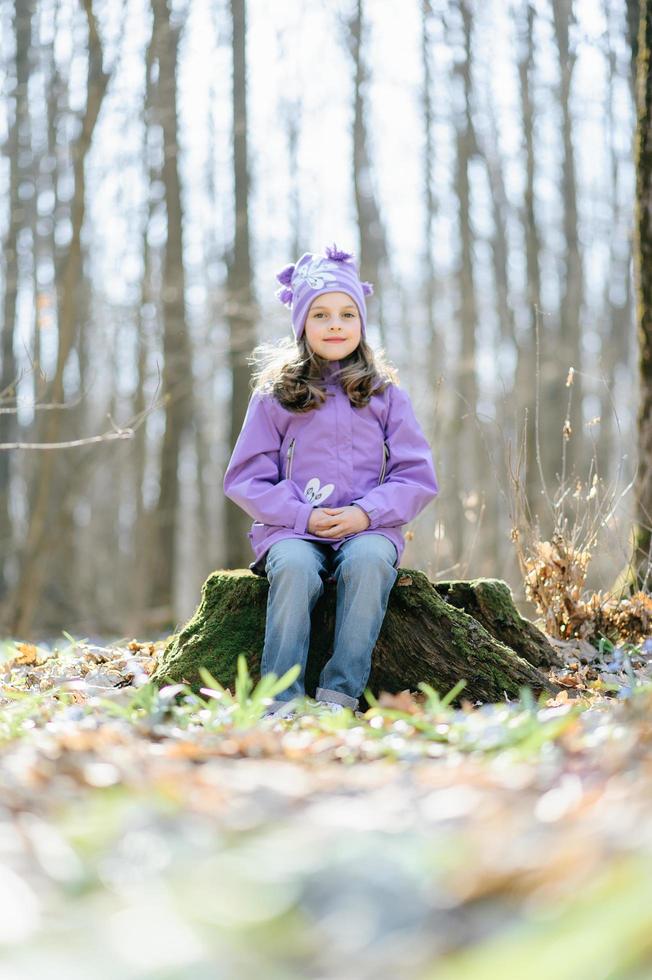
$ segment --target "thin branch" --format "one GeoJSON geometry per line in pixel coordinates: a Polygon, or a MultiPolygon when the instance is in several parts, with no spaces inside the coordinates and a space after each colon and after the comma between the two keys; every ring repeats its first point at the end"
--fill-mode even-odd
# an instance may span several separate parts
{"type": "Polygon", "coordinates": [[[42,443],[0,443],[0,451],[20,449],[29,450],[47,450],[75,448],[96,443],[127,439],[132,438],[136,430],[131,427],[127,427],[98,435],[80,439],[60,442],[42,443]]]}
{"type": "MultiPolygon", "coordinates": [[[[109,413],[107,417],[112,424],[112,430],[95,436],[61,442],[35,443],[18,442],[12,443],[0,443],[0,451],[21,449],[26,450],[47,450],[76,448],[103,442],[131,439],[150,414],[158,408],[165,404],[170,396],[166,395],[157,401],[153,401],[149,406],[133,417],[126,426],[118,426],[109,413]]],[[[158,385],[153,397],[155,397],[158,390],[158,385]]]]}
{"type": "Polygon", "coordinates": [[[15,414],[18,412],[20,405],[27,405],[35,412],[39,411],[58,410],[69,410],[79,405],[82,400],[81,394],[78,398],[72,401],[63,403],[38,403],[34,404],[27,398],[16,399],[16,406],[6,407],[0,407],[0,415],[5,414],[15,414]]]}

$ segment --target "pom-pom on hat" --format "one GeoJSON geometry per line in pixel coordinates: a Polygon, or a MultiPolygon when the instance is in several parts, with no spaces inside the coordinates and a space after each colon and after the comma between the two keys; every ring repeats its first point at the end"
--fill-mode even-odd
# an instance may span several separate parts
{"type": "Polygon", "coordinates": [[[324,256],[308,252],[303,254],[296,264],[287,265],[275,276],[282,287],[275,293],[280,301],[291,309],[293,327],[297,340],[301,337],[310,305],[317,296],[329,292],[343,292],[351,296],[358,308],[361,321],[361,335],[366,336],[366,305],[365,296],[373,293],[372,283],[361,282],[352,254],[340,250],[334,245],[326,248],[324,256]]]}

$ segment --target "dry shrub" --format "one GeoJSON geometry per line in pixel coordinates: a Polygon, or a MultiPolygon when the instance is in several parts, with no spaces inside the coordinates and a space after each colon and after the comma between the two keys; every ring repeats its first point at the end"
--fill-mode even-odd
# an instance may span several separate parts
{"type": "MultiPolygon", "coordinates": [[[[515,468],[510,454],[507,460],[511,486],[512,524],[511,538],[515,544],[519,565],[523,576],[525,595],[536,607],[543,621],[542,625],[549,636],[565,640],[582,639],[596,644],[601,634],[614,642],[639,642],[652,632],[652,597],[642,590],[630,596],[600,591],[586,592],[587,571],[600,534],[614,524],[617,507],[632,485],[619,490],[618,476],[611,487],[605,487],[598,474],[595,446],[587,483],[575,478],[566,479],[566,446],[572,435],[569,422],[564,422],[562,434],[562,463],[558,489],[552,494],[548,491],[543,474],[537,435],[536,453],[550,533],[545,541],[540,533],[538,517],[532,515],[521,475],[526,455],[525,437],[520,447],[515,468]]],[[[569,393],[567,419],[570,415],[574,371],[571,367],[566,383],[569,393]]]]}
{"type": "MultiPolygon", "coordinates": [[[[637,592],[629,598],[617,599],[599,590],[585,596],[586,576],[592,553],[587,549],[575,547],[559,532],[555,532],[550,542],[531,537],[526,548],[519,548],[519,560],[524,576],[525,596],[534,604],[543,619],[545,631],[551,636],[563,639],[578,638],[590,641],[603,635],[615,642],[640,642],[652,632],[652,597],[644,592],[637,592]]],[[[513,540],[520,540],[520,533],[512,534],[513,540]]]]}

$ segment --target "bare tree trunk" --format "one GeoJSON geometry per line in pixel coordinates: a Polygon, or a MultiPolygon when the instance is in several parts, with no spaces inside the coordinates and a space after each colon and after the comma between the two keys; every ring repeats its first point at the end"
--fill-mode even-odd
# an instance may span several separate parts
{"type": "Polygon", "coordinates": [[[637,73],[638,51],[638,38],[641,20],[641,4],[640,0],[626,0],[626,16],[627,34],[631,55],[631,62],[630,83],[633,95],[635,95],[637,73]]]}
{"type": "MultiPolygon", "coordinates": [[[[627,363],[631,356],[633,317],[633,300],[630,267],[631,250],[628,208],[623,206],[620,199],[621,167],[624,162],[617,149],[618,141],[616,130],[617,122],[613,95],[618,81],[617,66],[617,50],[611,42],[611,25],[606,32],[608,44],[606,53],[609,67],[609,78],[606,88],[607,95],[605,108],[611,189],[611,211],[608,271],[603,290],[604,328],[601,340],[601,365],[604,384],[600,391],[600,425],[597,446],[597,455],[601,477],[607,479],[616,478],[621,448],[619,441],[612,394],[616,386],[616,370],[627,363]]],[[[609,23],[610,12],[606,1],[603,14],[609,23]]],[[[635,5],[638,12],[638,1],[635,5]]]]}
{"type": "MultiPolygon", "coordinates": [[[[142,624],[142,619],[147,602],[147,580],[148,568],[153,559],[150,549],[149,516],[145,508],[144,487],[147,447],[146,440],[146,428],[143,424],[135,433],[132,460],[132,492],[135,498],[133,562],[130,578],[130,595],[129,612],[133,625],[130,632],[135,633],[142,624]]],[[[134,414],[137,418],[145,409],[145,389],[147,374],[148,334],[146,321],[142,314],[143,306],[151,301],[150,292],[150,248],[147,239],[147,227],[150,222],[146,221],[143,233],[143,275],[141,287],[141,295],[140,314],[138,319],[137,370],[137,386],[133,406],[134,414]]]]}
{"type": "MultiPolygon", "coordinates": [[[[445,368],[444,360],[445,354],[442,338],[437,328],[435,308],[439,292],[434,256],[434,243],[437,203],[433,186],[433,170],[435,158],[435,146],[433,128],[433,86],[431,26],[434,15],[431,0],[421,0],[421,44],[420,49],[422,73],[421,92],[421,110],[423,122],[424,144],[422,163],[424,210],[422,272],[423,290],[422,294],[425,313],[421,383],[427,394],[426,409],[424,413],[424,429],[432,446],[436,447],[437,433],[443,422],[437,396],[445,368]]],[[[421,562],[431,567],[438,557],[433,546],[439,518],[431,509],[428,515],[424,515],[422,528],[426,534],[418,536],[425,539],[426,545],[422,547],[421,562]]]]}
{"type": "MultiPolygon", "coordinates": [[[[102,48],[92,7],[92,0],[83,0],[88,24],[89,47],[87,77],[87,101],[79,137],[72,146],[74,181],[74,192],[71,204],[71,240],[57,274],[58,312],[58,346],[56,367],[51,389],[51,402],[64,402],[63,374],[70,353],[75,343],[78,325],[76,295],[82,272],[81,232],[85,213],[85,162],[109,79],[102,69],[102,48]]],[[[36,476],[36,495],[30,518],[20,577],[12,605],[11,628],[16,635],[24,635],[28,631],[41,596],[45,566],[44,553],[48,543],[48,531],[51,512],[58,504],[51,493],[56,453],[44,450],[38,457],[36,476]]],[[[56,442],[61,426],[61,412],[53,411],[44,414],[40,442],[56,442]]]]}
{"type": "MultiPolygon", "coordinates": [[[[578,235],[577,195],[575,157],[572,136],[572,120],[570,96],[572,75],[576,57],[569,47],[569,28],[575,23],[572,0],[557,0],[552,5],[556,39],[559,53],[560,77],[560,104],[562,115],[563,154],[562,165],[563,224],[566,249],[564,277],[560,311],[560,352],[563,359],[561,365],[564,376],[557,383],[558,398],[563,396],[567,370],[571,367],[580,372],[582,364],[580,326],[583,292],[583,274],[578,235]]],[[[575,374],[572,384],[570,403],[566,418],[560,420],[569,436],[564,438],[562,465],[562,483],[567,475],[578,470],[581,463],[582,435],[582,375],[575,374]]]]}
{"type": "Polygon", "coordinates": [[[461,348],[458,359],[456,385],[459,398],[451,429],[451,439],[456,448],[457,458],[451,491],[456,512],[453,527],[455,555],[459,561],[465,552],[466,524],[464,500],[481,479],[482,461],[486,455],[478,437],[476,412],[477,404],[476,347],[477,304],[474,275],[473,239],[470,209],[471,205],[469,170],[472,156],[478,151],[471,113],[472,91],[471,56],[471,12],[467,0],[461,0],[459,7],[463,25],[465,58],[457,67],[463,83],[465,111],[456,131],[457,163],[455,182],[456,192],[459,203],[460,259],[458,274],[459,311],[461,334],[461,348]]]}
{"type": "MultiPolygon", "coordinates": [[[[526,450],[524,458],[525,472],[525,493],[528,504],[534,515],[540,498],[541,485],[537,453],[537,438],[541,439],[542,433],[537,417],[545,394],[540,390],[541,374],[537,383],[537,320],[541,306],[540,239],[535,210],[535,192],[534,111],[531,95],[531,83],[534,59],[534,29],[535,13],[534,6],[526,0],[526,14],[520,32],[521,52],[518,59],[520,101],[525,148],[525,187],[522,220],[524,230],[526,254],[527,308],[527,329],[517,336],[516,403],[518,411],[526,409],[526,422],[524,431],[526,450]]],[[[539,320],[540,341],[545,328],[545,321],[539,320]]],[[[551,382],[546,373],[544,381],[546,393],[551,382]]],[[[542,467],[546,475],[542,448],[542,467]]]]}
{"type": "Polygon", "coordinates": [[[309,247],[307,242],[305,249],[303,245],[305,235],[302,226],[300,198],[300,182],[299,159],[298,153],[301,128],[301,103],[299,95],[283,101],[281,113],[287,138],[289,173],[289,213],[288,220],[291,236],[290,255],[297,258],[309,247]]]}
{"type": "MultiPolygon", "coordinates": [[[[423,175],[424,182],[423,186],[425,206],[424,225],[423,278],[424,285],[423,296],[425,311],[425,322],[428,351],[425,365],[427,382],[431,384],[442,371],[444,354],[441,338],[437,332],[434,311],[437,294],[437,286],[433,250],[434,228],[436,213],[436,203],[433,191],[432,172],[434,157],[432,97],[432,75],[430,59],[431,46],[429,34],[429,25],[433,15],[431,0],[421,0],[421,56],[423,77],[421,102],[424,138],[423,175]]],[[[432,439],[435,429],[435,409],[433,397],[428,415],[427,431],[432,439]]]]}
{"type": "MultiPolygon", "coordinates": [[[[42,557],[44,586],[38,612],[38,628],[54,632],[60,631],[63,623],[73,623],[84,604],[79,598],[84,572],[76,560],[77,552],[83,552],[85,543],[88,550],[93,550],[91,526],[78,527],[74,516],[76,504],[86,493],[92,479],[92,469],[99,459],[98,454],[88,449],[75,451],[74,461],[64,452],[59,454],[53,471],[51,495],[57,502],[56,519],[56,532],[42,557]]],[[[77,359],[79,375],[78,390],[71,396],[72,406],[62,413],[58,438],[63,440],[72,439],[84,430],[85,417],[89,410],[88,402],[80,398],[86,387],[86,365],[88,341],[86,331],[90,321],[90,283],[81,273],[75,297],[78,338],[70,357],[77,359]]],[[[83,242],[80,270],[85,267],[89,249],[83,242]]],[[[110,499],[112,507],[117,511],[119,493],[110,499]]]]}
{"type": "MultiPolygon", "coordinates": [[[[517,346],[514,311],[511,303],[508,272],[509,266],[509,253],[507,231],[509,205],[499,151],[497,122],[490,103],[486,108],[489,119],[481,145],[481,151],[486,166],[491,196],[493,231],[491,240],[493,275],[495,289],[499,342],[508,341],[517,346]]],[[[487,574],[496,574],[503,563],[503,558],[512,558],[504,532],[504,514],[501,508],[501,498],[497,486],[492,485],[488,493],[483,517],[484,531],[482,542],[482,552],[490,557],[487,574]]],[[[502,392],[495,405],[496,425],[487,430],[486,438],[490,443],[495,460],[499,460],[503,452],[502,433],[507,432],[512,422],[507,404],[506,392],[502,392]]],[[[511,390],[510,404],[516,401],[516,391],[511,390]]],[[[498,363],[495,370],[499,378],[503,376],[498,363]]]]}
{"type": "Polygon", "coordinates": [[[157,547],[151,551],[152,563],[149,576],[150,605],[163,611],[163,619],[174,620],[174,581],[179,509],[179,457],[181,443],[191,424],[193,383],[191,349],[185,313],[185,281],[183,235],[183,217],[178,160],[178,97],[177,78],[178,50],[181,28],[172,24],[167,0],[153,0],[155,51],[159,71],[157,87],[157,118],[163,132],[163,158],[162,175],[167,217],[167,228],[161,300],[163,327],[163,391],[166,398],[165,411],[165,424],[160,463],[160,490],[154,518],[154,538],[157,547]]]}
{"type": "Polygon", "coordinates": [[[291,255],[298,257],[304,250],[302,246],[300,192],[298,151],[300,130],[298,112],[300,107],[300,103],[295,103],[292,118],[288,120],[288,140],[290,171],[290,219],[292,235],[291,255]]]}
{"type": "Polygon", "coordinates": [[[637,420],[638,464],[635,479],[635,510],[632,554],[629,567],[619,576],[615,588],[626,592],[649,587],[652,549],[652,263],[652,0],[641,0],[641,16],[638,40],[636,167],[636,201],[634,231],[634,263],[638,341],[639,404],[637,420]]]}
{"type": "MultiPolygon", "coordinates": [[[[41,292],[37,271],[39,264],[47,258],[60,268],[66,252],[56,245],[56,215],[60,213],[59,176],[62,171],[57,152],[57,129],[62,100],[67,108],[67,93],[55,55],[56,32],[47,48],[47,62],[44,66],[49,72],[45,113],[31,122],[38,133],[40,125],[47,128],[47,146],[44,156],[33,161],[35,184],[42,187],[43,163],[50,157],[54,164],[53,170],[48,169],[50,187],[53,193],[52,219],[47,236],[39,235],[36,208],[32,216],[32,227],[34,262],[34,293],[37,298],[36,317],[34,328],[34,360],[35,366],[34,401],[47,400],[47,378],[41,364],[41,343],[42,323],[38,306],[41,292]]],[[[83,602],[83,598],[70,582],[74,572],[74,541],[71,497],[75,492],[77,481],[85,485],[81,475],[79,455],[75,454],[75,482],[67,479],[65,458],[61,456],[54,464],[50,496],[57,501],[56,531],[43,555],[42,577],[44,586],[37,619],[32,626],[48,630],[56,619],[55,631],[61,628],[62,619],[69,624],[73,621],[74,605],[71,599],[83,602]]],[[[62,413],[58,438],[64,440],[70,437],[81,415],[80,404],[75,405],[72,398],[73,406],[62,413]]],[[[86,319],[85,293],[79,296],[76,313],[78,341],[71,358],[77,353],[81,365],[81,347],[86,319]]],[[[40,21],[44,16],[43,6],[38,3],[34,28],[36,37],[41,27],[40,21]]],[[[34,437],[38,439],[38,420],[35,413],[33,427],[34,437]]],[[[33,474],[27,485],[37,489],[33,474]]],[[[27,465],[36,464],[38,459],[26,459],[27,465]]],[[[86,257],[82,245],[81,269],[86,257]]],[[[81,294],[83,280],[81,276],[78,288],[81,294]]],[[[68,62],[68,70],[73,56],[71,51],[68,62]]]]}
{"type": "Polygon", "coordinates": [[[354,68],[353,169],[354,192],[360,239],[359,260],[361,279],[374,282],[374,294],[368,305],[373,316],[374,306],[377,313],[381,343],[386,344],[383,301],[385,284],[389,273],[388,254],[385,231],[374,189],[366,123],[367,109],[364,93],[369,81],[369,74],[364,61],[363,51],[364,27],[363,0],[356,0],[354,13],[348,25],[347,41],[354,68]]]}
{"type": "MultiPolygon", "coordinates": [[[[0,407],[13,407],[15,403],[16,362],[13,349],[18,287],[18,234],[23,221],[24,208],[19,199],[18,192],[21,175],[20,152],[28,143],[27,129],[29,122],[27,91],[29,76],[29,54],[31,34],[32,2],[27,2],[15,8],[16,57],[15,62],[16,84],[14,99],[14,118],[7,137],[6,152],[9,163],[9,225],[4,246],[5,268],[5,286],[1,335],[0,407]]],[[[0,553],[6,557],[0,565],[0,600],[5,596],[8,587],[6,561],[13,551],[13,530],[10,512],[11,457],[8,452],[0,453],[0,553]]],[[[16,426],[16,415],[11,413],[0,414],[0,442],[11,442],[15,440],[16,426]]]]}
{"type": "MultiPolygon", "coordinates": [[[[145,391],[148,377],[148,357],[151,347],[155,342],[157,310],[153,275],[152,248],[149,242],[149,228],[156,206],[151,191],[155,180],[160,177],[159,167],[150,157],[149,139],[150,123],[157,118],[157,83],[154,78],[154,67],[157,61],[159,21],[154,21],[145,56],[145,92],[142,116],[143,137],[142,142],[142,158],[146,163],[149,192],[141,239],[143,266],[137,322],[137,384],[133,406],[134,416],[139,417],[146,409],[145,391]]],[[[154,564],[157,542],[154,533],[156,513],[146,507],[144,486],[147,461],[147,430],[144,424],[134,433],[132,463],[132,491],[135,501],[133,561],[128,619],[129,627],[128,632],[135,635],[141,629],[158,628],[160,624],[155,615],[153,619],[148,618],[149,569],[154,564]]]]}
{"type": "MultiPolygon", "coordinates": [[[[249,198],[249,169],[247,137],[246,38],[246,0],[231,0],[233,63],[233,125],[235,208],[235,234],[233,248],[228,261],[228,292],[229,354],[232,382],[230,446],[234,446],[241,428],[249,398],[249,384],[250,372],[246,357],[255,344],[255,324],[257,312],[253,294],[250,252],[248,204],[249,198]]],[[[250,518],[231,501],[227,501],[225,507],[226,537],[226,554],[228,567],[240,567],[249,551],[246,535],[251,523],[250,518]]]]}

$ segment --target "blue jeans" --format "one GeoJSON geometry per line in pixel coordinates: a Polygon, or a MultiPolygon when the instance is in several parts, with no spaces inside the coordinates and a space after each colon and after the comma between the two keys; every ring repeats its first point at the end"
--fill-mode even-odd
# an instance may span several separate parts
{"type": "Polygon", "coordinates": [[[300,673],[291,686],[279,694],[279,700],[286,701],[305,694],[304,679],[310,641],[311,613],[324,588],[324,579],[333,574],[336,584],[336,614],[333,655],[321,671],[316,699],[336,702],[353,709],[358,708],[358,699],[365,689],[371,669],[371,658],[384,618],[391,590],[398,575],[396,546],[382,534],[365,533],[346,539],[336,551],[331,545],[298,538],[285,539],[272,544],[266,558],[266,572],[269,582],[265,638],[261,664],[261,676],[271,672],[280,676],[297,663],[302,667],[300,673]]]}

